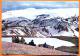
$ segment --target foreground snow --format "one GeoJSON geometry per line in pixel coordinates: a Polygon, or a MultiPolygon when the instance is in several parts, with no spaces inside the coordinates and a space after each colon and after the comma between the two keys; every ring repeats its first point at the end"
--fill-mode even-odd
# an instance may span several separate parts
{"type": "MultiPolygon", "coordinates": [[[[61,40],[54,38],[25,38],[25,40],[28,44],[31,40],[34,40],[34,42],[36,45],[43,44],[46,42],[48,45],[54,46],[54,48],[61,47],[61,46],[65,46],[70,47],[70,46],[74,46],[76,45],[72,43],[67,41],[61,40]]],[[[12,42],[11,39],[12,38],[2,38],[2,41],[8,42],[12,42]]]]}

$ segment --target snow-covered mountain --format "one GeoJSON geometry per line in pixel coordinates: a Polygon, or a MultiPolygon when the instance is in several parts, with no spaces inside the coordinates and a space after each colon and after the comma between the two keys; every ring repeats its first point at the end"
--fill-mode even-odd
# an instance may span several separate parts
{"type": "Polygon", "coordinates": [[[32,23],[30,22],[32,21],[24,17],[14,17],[10,18],[7,18],[5,21],[3,18],[3,24],[8,24],[8,26],[19,26],[17,25],[22,26],[26,26],[28,23],[32,23]]]}
{"type": "Polygon", "coordinates": [[[4,26],[3,27],[7,24],[7,26],[17,26],[13,28],[12,29],[11,31],[9,27],[9,29],[6,30],[9,31],[7,34],[11,35],[10,34],[10,33],[12,31],[16,33],[17,35],[19,33],[21,35],[27,35],[31,37],[31,36],[36,37],[41,37],[56,36],[77,36],[78,38],[78,31],[74,30],[77,28],[78,28],[78,22],[77,21],[78,17],[76,16],[68,18],[64,19],[66,18],[58,17],[54,17],[49,19],[45,19],[51,15],[48,14],[40,14],[42,15],[38,15],[34,20],[30,20],[26,18],[22,17],[15,17],[10,19],[10,17],[8,20],[4,20],[3,23],[4,26]],[[17,30],[16,31],[18,32],[15,32],[15,30],[16,28],[17,30]],[[16,20],[11,20],[11,19],[15,19],[16,20]],[[22,26],[23,26],[23,28],[19,27],[22,26]],[[66,21],[67,20],[69,21],[66,21]],[[27,27],[24,27],[25,26],[27,27]]]}
{"type": "Polygon", "coordinates": [[[20,33],[18,34],[23,35],[27,35],[31,37],[31,36],[34,37],[42,37],[57,36],[77,36],[78,38],[79,34],[77,30],[78,30],[78,23],[79,25],[78,20],[78,8],[70,8],[66,9],[68,8],[62,9],[56,9],[58,10],[54,9],[49,9],[51,10],[44,9],[46,10],[42,9],[37,9],[37,10],[33,8],[29,8],[29,9],[20,10],[8,11],[3,13],[2,15],[3,17],[2,16],[3,20],[3,29],[4,33],[5,31],[9,32],[7,34],[11,35],[10,31],[11,32],[15,32],[15,35],[16,34],[20,33]],[[5,27],[6,29],[6,25],[9,26],[17,26],[11,29],[12,28],[8,28],[6,31],[5,27]],[[16,29],[17,32],[16,33],[15,30],[16,29]],[[76,16],[73,15],[77,14],[76,15],[76,16]]]}

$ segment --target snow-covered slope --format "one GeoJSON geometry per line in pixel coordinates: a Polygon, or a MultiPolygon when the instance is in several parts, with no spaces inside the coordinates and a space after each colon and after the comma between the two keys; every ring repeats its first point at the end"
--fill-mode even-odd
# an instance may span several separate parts
{"type": "Polygon", "coordinates": [[[6,21],[4,18],[3,21],[4,21],[3,24],[8,24],[8,26],[14,26],[19,25],[24,26],[28,24],[28,23],[32,23],[30,22],[32,21],[24,17],[14,17],[10,18],[6,18],[6,21]]]}
{"type": "Polygon", "coordinates": [[[21,31],[21,29],[18,31],[19,33],[22,32],[20,33],[24,32],[23,34],[27,34],[28,32],[31,37],[33,35],[37,37],[41,37],[56,36],[77,36],[78,38],[79,34],[78,31],[74,30],[77,28],[78,28],[78,14],[79,16],[78,12],[78,8],[70,8],[66,9],[68,8],[62,9],[48,9],[50,10],[46,9],[41,9],[27,8],[29,9],[20,10],[16,10],[4,12],[2,15],[2,19],[4,20],[3,25],[4,29],[6,26],[5,27],[6,23],[8,26],[17,26],[17,27],[21,26],[25,26],[27,27],[22,29],[21,31]],[[28,30],[27,33],[25,33],[24,29],[25,30],[28,30]]]}
{"type": "MultiPolygon", "coordinates": [[[[55,46],[53,47],[56,48],[62,46],[66,46],[71,47],[69,46],[74,46],[76,45],[70,42],[58,39],[54,38],[45,38],[47,39],[43,38],[25,38],[25,40],[28,44],[31,40],[34,40],[34,43],[37,45],[42,44],[46,43],[45,42],[51,46],[55,46]]],[[[2,41],[9,42],[11,42],[11,38],[3,38],[2,41]]]]}
{"type": "Polygon", "coordinates": [[[21,17],[19,16],[27,18],[32,20],[35,19],[36,16],[42,14],[51,14],[50,18],[51,17],[56,16],[54,17],[60,16],[65,18],[73,16],[76,14],[78,17],[79,13],[79,9],[77,8],[66,8],[62,9],[64,8],[60,9],[37,9],[33,8],[29,8],[27,9],[19,10],[15,10],[9,11],[2,13],[2,19],[5,19],[13,17],[21,17]]]}

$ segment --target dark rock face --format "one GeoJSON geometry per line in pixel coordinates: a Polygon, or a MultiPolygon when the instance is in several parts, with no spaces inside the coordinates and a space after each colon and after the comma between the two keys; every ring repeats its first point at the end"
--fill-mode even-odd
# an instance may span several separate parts
{"type": "Polygon", "coordinates": [[[26,40],[22,37],[20,41],[19,37],[12,37],[12,42],[15,43],[27,44],[25,41],[26,40]]]}
{"type": "Polygon", "coordinates": [[[52,49],[54,49],[54,46],[51,46],[45,43],[44,44],[40,44],[37,46],[42,47],[52,49]]]}
{"type": "Polygon", "coordinates": [[[20,41],[18,37],[12,37],[12,42],[15,43],[19,43],[20,41]]]}
{"type": "Polygon", "coordinates": [[[49,14],[42,14],[40,15],[39,15],[35,18],[39,19],[43,19],[46,18],[50,16],[49,14]]]}
{"type": "Polygon", "coordinates": [[[57,23],[59,24],[54,26],[55,29],[60,30],[58,32],[64,31],[68,31],[68,29],[66,25],[68,24],[65,22],[59,22],[61,23],[57,23]]]}
{"type": "Polygon", "coordinates": [[[48,33],[49,33],[48,28],[47,30],[44,26],[44,28],[42,28],[42,31],[48,33]]]}
{"type": "Polygon", "coordinates": [[[36,46],[36,43],[35,45],[33,40],[31,40],[31,43],[30,41],[28,45],[36,46]]]}
{"type": "Polygon", "coordinates": [[[36,19],[32,21],[34,25],[35,24],[39,24],[40,22],[40,20],[38,19],[36,19]]]}
{"type": "Polygon", "coordinates": [[[74,29],[77,31],[79,31],[79,28],[74,29]]]}

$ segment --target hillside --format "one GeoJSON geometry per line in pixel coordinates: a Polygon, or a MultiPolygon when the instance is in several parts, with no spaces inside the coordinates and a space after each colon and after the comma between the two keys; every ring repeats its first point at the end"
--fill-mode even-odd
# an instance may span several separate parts
{"type": "Polygon", "coordinates": [[[2,43],[3,45],[2,44],[4,53],[2,54],[23,54],[36,55],[77,55],[75,54],[70,53],[59,51],[54,49],[50,49],[36,46],[33,46],[20,44],[7,42],[4,42],[2,43]]]}
{"type": "Polygon", "coordinates": [[[63,46],[59,47],[55,49],[58,50],[65,52],[74,53],[78,54],[78,49],[80,49],[76,46],[69,47],[63,46]]]}

